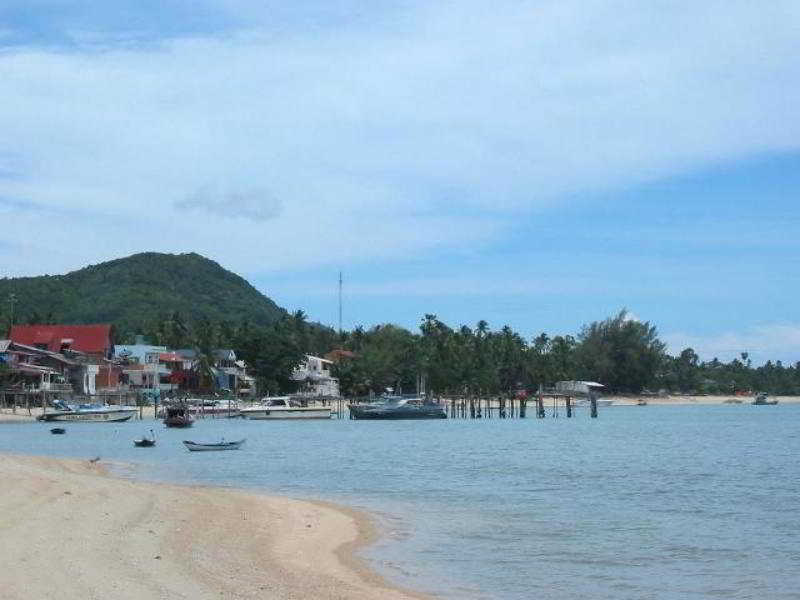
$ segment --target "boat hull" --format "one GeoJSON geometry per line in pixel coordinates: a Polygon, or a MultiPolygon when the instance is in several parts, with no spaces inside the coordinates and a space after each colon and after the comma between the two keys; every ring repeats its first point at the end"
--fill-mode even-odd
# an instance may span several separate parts
{"type": "Polygon", "coordinates": [[[417,420],[440,419],[446,419],[447,416],[443,408],[436,406],[428,406],[408,408],[404,407],[400,409],[394,408],[389,409],[369,407],[361,407],[354,405],[349,406],[351,418],[359,420],[417,420]]]}
{"type": "Polygon", "coordinates": [[[202,451],[215,451],[238,450],[245,441],[244,439],[238,441],[216,444],[204,444],[192,442],[184,439],[183,443],[188,450],[193,452],[202,451]]]}
{"type": "Polygon", "coordinates": [[[185,417],[168,417],[163,420],[164,425],[169,428],[187,428],[192,426],[194,422],[194,419],[185,417]]]}
{"type": "Polygon", "coordinates": [[[252,420],[284,420],[307,419],[330,419],[331,412],[331,408],[327,407],[318,408],[314,407],[294,407],[290,408],[272,407],[242,409],[240,413],[242,417],[252,420]]]}
{"type": "Polygon", "coordinates": [[[64,422],[68,421],[75,422],[123,422],[131,419],[136,412],[136,408],[126,410],[87,412],[69,412],[61,411],[42,414],[38,420],[49,422],[64,422]]]}

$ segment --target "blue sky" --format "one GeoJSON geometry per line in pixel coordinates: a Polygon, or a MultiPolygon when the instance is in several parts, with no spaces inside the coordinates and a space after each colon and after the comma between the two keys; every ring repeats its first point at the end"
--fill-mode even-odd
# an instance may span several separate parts
{"type": "Polygon", "coordinates": [[[374,2],[67,2],[10,0],[0,7],[0,201],[6,276],[58,273],[139,251],[200,252],[241,274],[285,307],[305,309],[313,319],[336,324],[336,273],[345,271],[345,327],[391,321],[413,328],[427,311],[454,325],[485,319],[497,328],[507,323],[526,335],[579,332],[581,325],[627,308],[638,318],[655,323],[674,352],[689,344],[705,357],[800,360],[800,317],[796,312],[800,166],[800,9],[796,2],[670,2],[374,2]]]}

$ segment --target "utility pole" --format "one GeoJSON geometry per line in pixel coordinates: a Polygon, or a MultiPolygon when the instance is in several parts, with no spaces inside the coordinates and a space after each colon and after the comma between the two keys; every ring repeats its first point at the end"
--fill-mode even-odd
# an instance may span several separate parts
{"type": "Polygon", "coordinates": [[[342,287],[343,283],[342,272],[340,269],[339,273],[338,290],[338,332],[341,340],[342,328],[342,287]]]}

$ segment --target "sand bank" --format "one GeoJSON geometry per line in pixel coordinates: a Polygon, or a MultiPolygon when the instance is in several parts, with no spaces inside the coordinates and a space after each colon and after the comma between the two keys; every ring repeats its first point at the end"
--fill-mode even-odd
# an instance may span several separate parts
{"type": "MultiPolygon", "coordinates": [[[[602,395],[603,399],[613,400],[615,405],[635,405],[641,401],[645,402],[649,405],[707,405],[730,404],[752,404],[754,396],[714,395],[697,396],[691,395],[640,396],[630,395],[626,396],[602,395]]],[[[800,396],[769,396],[769,400],[777,400],[781,404],[795,404],[800,403],[800,396]]]]}
{"type": "Polygon", "coordinates": [[[241,599],[374,599],[401,600],[425,597],[389,586],[383,579],[368,570],[352,553],[375,534],[365,516],[329,505],[229,490],[132,482],[108,476],[101,463],[0,455],[0,596],[5,600],[58,600],[241,599]]]}

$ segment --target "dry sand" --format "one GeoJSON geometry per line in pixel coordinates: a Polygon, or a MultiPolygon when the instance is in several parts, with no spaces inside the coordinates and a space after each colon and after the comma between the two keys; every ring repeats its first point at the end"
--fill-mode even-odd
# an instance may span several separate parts
{"type": "Polygon", "coordinates": [[[364,515],[325,504],[221,489],[140,483],[110,477],[101,463],[46,458],[0,455],[0,599],[5,600],[135,600],[166,599],[217,600],[255,598],[264,599],[376,599],[401,600],[425,597],[392,587],[353,556],[354,550],[371,540],[375,533],[364,515]]]}

